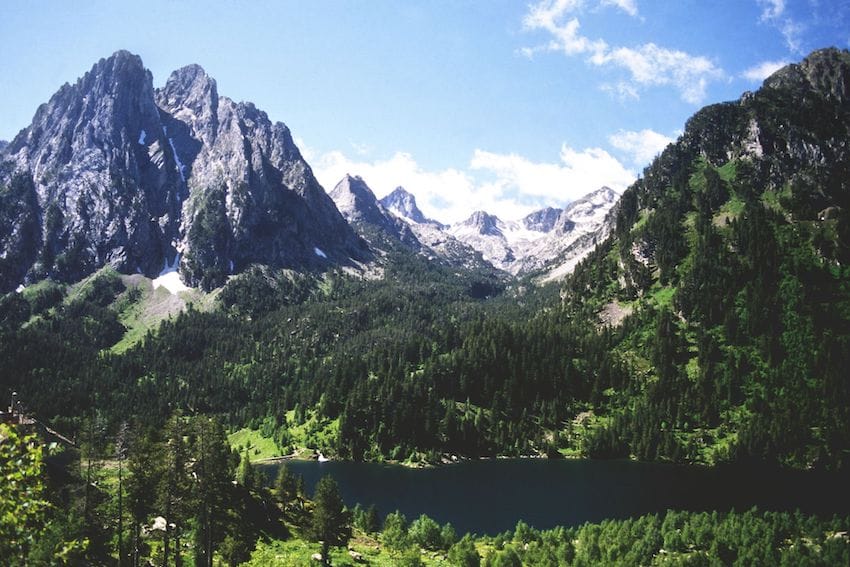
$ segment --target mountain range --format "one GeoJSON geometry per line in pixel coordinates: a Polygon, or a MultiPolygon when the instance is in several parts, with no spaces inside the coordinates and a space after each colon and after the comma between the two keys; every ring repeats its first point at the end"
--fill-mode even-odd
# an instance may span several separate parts
{"type": "Polygon", "coordinates": [[[565,274],[611,229],[604,221],[617,196],[605,187],[561,210],[546,208],[516,222],[505,222],[484,212],[475,212],[467,221],[451,226],[426,218],[417,207],[414,196],[400,187],[379,202],[362,179],[346,176],[329,194],[320,186],[283,123],[272,121],[251,103],[236,102],[218,94],[216,82],[197,64],[174,70],[162,88],[154,88],[152,76],[137,55],[122,50],[96,64],[73,85],[65,84],[36,113],[31,124],[0,149],[0,183],[7,188],[0,197],[0,291],[47,278],[72,283],[104,266],[153,278],[175,271],[187,285],[208,290],[223,285],[228,277],[256,264],[309,272],[338,268],[361,270],[377,261],[375,231],[402,244],[406,249],[453,266],[553,277],[565,274]]]}
{"type": "Polygon", "coordinates": [[[73,85],[66,84],[38,109],[31,125],[19,133],[0,154],[3,163],[0,180],[12,190],[2,208],[0,289],[8,290],[22,282],[49,277],[72,282],[106,264],[126,273],[138,272],[153,277],[175,263],[186,283],[208,289],[222,285],[227,277],[253,263],[318,270],[329,265],[352,265],[372,259],[369,250],[340,215],[296,147],[286,125],[273,122],[252,104],[235,102],[218,94],[216,82],[195,64],[173,72],[163,88],[154,89],[151,74],[137,56],[122,50],[99,62],[73,85]]]}
{"type": "Polygon", "coordinates": [[[0,388],[18,392],[41,414],[72,425],[95,406],[117,425],[131,411],[156,426],[180,410],[223,417],[231,428],[258,427],[289,453],[291,413],[317,436],[312,447],[336,458],[439,462],[446,455],[571,455],[710,464],[754,460],[798,469],[847,468],[850,458],[850,153],[850,51],[826,48],[776,72],[755,92],[703,108],[689,119],[677,141],[667,147],[606,213],[614,195],[604,188],[562,210],[546,209],[512,222],[481,212],[454,226],[427,218],[402,188],[378,200],[363,179],[347,175],[327,196],[292,145],[283,125],[270,125],[256,109],[212,96],[214,84],[196,67],[183,69],[161,90],[149,91],[149,77],[128,53],[103,61],[75,87],[64,87],[7,148],[2,204],[3,278],[7,290],[40,269],[71,278],[117,258],[154,275],[179,252],[183,277],[203,287],[228,282],[198,307],[166,321],[150,299],[165,296],[140,275],[123,275],[107,268],[71,287],[50,278],[0,298],[0,388]],[[572,260],[569,239],[590,251],[566,277],[550,285],[532,286],[510,278],[505,269],[543,279],[572,260]],[[121,63],[140,81],[137,90],[96,78],[121,63]],[[275,246],[263,245],[249,256],[238,247],[254,241],[293,246],[302,256],[275,256],[275,246]],[[541,269],[520,265],[520,253],[553,250],[541,269]],[[335,235],[300,230],[309,214],[339,230],[335,235]],[[161,222],[134,228],[161,196],[161,222]],[[259,222],[294,211],[305,214],[291,226],[259,222]],[[90,84],[122,95],[85,99],[90,84]],[[144,245],[174,236],[146,260],[144,245]],[[70,243],[91,263],[74,264],[70,243]],[[193,264],[198,247],[208,252],[207,263],[193,264]],[[125,216],[111,197],[128,199],[125,216]],[[209,179],[223,179],[221,188],[208,189],[209,179]],[[217,159],[234,169],[216,172],[217,159]]]}

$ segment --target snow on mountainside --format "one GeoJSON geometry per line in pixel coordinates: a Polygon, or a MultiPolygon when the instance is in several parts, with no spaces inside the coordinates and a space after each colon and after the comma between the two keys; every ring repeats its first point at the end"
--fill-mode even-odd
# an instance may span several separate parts
{"type": "Polygon", "coordinates": [[[414,196],[403,188],[399,186],[386,196],[380,199],[380,203],[386,208],[391,211],[397,216],[402,218],[410,222],[420,224],[428,223],[440,225],[437,221],[426,218],[418,207],[414,196]]]}
{"type": "Polygon", "coordinates": [[[401,187],[396,188],[392,193],[378,201],[372,191],[361,177],[346,175],[329,194],[342,214],[358,231],[360,235],[374,246],[382,247],[381,239],[388,237],[433,260],[439,259],[452,266],[470,269],[490,268],[490,264],[473,248],[455,239],[444,231],[444,225],[425,217],[416,204],[415,197],[401,187]]]}
{"type": "MultiPolygon", "coordinates": [[[[387,210],[408,224],[420,242],[439,256],[457,261],[461,257],[468,256],[471,249],[480,253],[484,260],[497,269],[517,275],[539,272],[547,279],[564,275],[600,241],[608,234],[609,228],[604,220],[618,199],[618,194],[605,186],[572,203],[564,209],[546,207],[515,221],[506,221],[484,211],[476,211],[467,220],[451,225],[445,225],[424,216],[417,206],[413,195],[400,187],[379,201],[387,210]]],[[[335,198],[340,209],[345,207],[335,198]]]]}
{"type": "Polygon", "coordinates": [[[482,211],[475,212],[467,220],[447,228],[448,233],[482,253],[484,258],[498,268],[515,275],[519,275],[550,268],[558,276],[567,274],[576,263],[590,251],[605,231],[605,217],[617,201],[617,194],[606,186],[572,203],[563,210],[551,208],[542,209],[516,221],[505,221],[482,211]],[[553,267],[549,265],[560,260],[564,260],[553,267]]]}

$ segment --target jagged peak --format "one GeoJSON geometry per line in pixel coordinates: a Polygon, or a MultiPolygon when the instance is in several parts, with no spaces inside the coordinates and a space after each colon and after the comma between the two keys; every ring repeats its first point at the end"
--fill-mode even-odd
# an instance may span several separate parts
{"type": "Polygon", "coordinates": [[[416,200],[414,195],[401,186],[398,186],[389,194],[380,200],[381,204],[398,215],[420,224],[429,222],[417,205],[416,200]]]}
{"type": "Polygon", "coordinates": [[[341,213],[351,220],[363,220],[364,218],[373,222],[379,217],[384,217],[378,201],[372,190],[360,176],[353,176],[346,174],[335,186],[329,195],[341,213]]]}
{"type": "Polygon", "coordinates": [[[826,97],[832,97],[842,102],[850,100],[850,51],[832,47],[813,51],[799,63],[792,63],[778,70],[765,80],[763,87],[769,89],[810,88],[826,97]]]}
{"type": "Polygon", "coordinates": [[[562,212],[562,209],[547,206],[531,213],[527,215],[521,220],[521,224],[527,229],[542,232],[547,232],[551,231],[562,212]]]}
{"type": "Polygon", "coordinates": [[[474,211],[465,221],[458,224],[458,228],[462,227],[474,229],[480,234],[485,234],[498,235],[502,234],[499,227],[500,219],[496,216],[488,213],[482,210],[474,211]]]}
{"type": "Polygon", "coordinates": [[[346,193],[350,193],[356,196],[363,197],[367,197],[371,200],[377,201],[373,191],[360,176],[353,176],[346,173],[342,179],[337,183],[331,193],[331,195],[340,195],[346,193]]]}
{"type": "Polygon", "coordinates": [[[183,104],[202,99],[207,99],[216,105],[218,97],[216,81],[198,64],[190,64],[172,72],[167,81],[163,91],[169,102],[177,102],[177,99],[183,99],[183,104]]]}

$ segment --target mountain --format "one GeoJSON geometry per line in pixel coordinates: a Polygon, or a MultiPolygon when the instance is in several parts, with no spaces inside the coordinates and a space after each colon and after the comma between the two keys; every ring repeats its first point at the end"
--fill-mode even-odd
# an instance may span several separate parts
{"type": "Polygon", "coordinates": [[[126,273],[139,272],[152,277],[179,259],[179,271],[186,283],[208,289],[223,284],[227,276],[255,263],[312,270],[335,264],[349,265],[370,258],[367,246],[353,232],[314,177],[283,123],[274,123],[251,103],[238,103],[218,94],[215,81],[195,64],[173,72],[163,88],[154,89],[151,75],[138,56],[121,51],[99,62],[73,85],[64,84],[48,103],[39,106],[31,125],[20,132],[0,153],[0,183],[15,193],[16,205],[0,202],[4,229],[0,233],[0,257],[4,258],[0,289],[9,290],[21,283],[48,276],[72,282],[106,264],[126,273]]]}
{"type": "Polygon", "coordinates": [[[355,227],[366,240],[372,242],[379,233],[393,238],[415,250],[419,250],[421,246],[408,225],[384,207],[361,177],[346,175],[334,188],[329,195],[345,219],[355,227]]]}
{"type": "Polygon", "coordinates": [[[426,218],[417,205],[414,195],[410,193],[400,186],[379,201],[381,204],[396,215],[413,223],[420,224],[430,223],[433,224],[440,224],[435,221],[426,218]]]}
{"type": "Polygon", "coordinates": [[[616,363],[626,369],[626,380],[601,379],[596,388],[607,392],[596,411],[608,414],[609,422],[587,441],[597,455],[633,455],[640,459],[701,460],[707,462],[740,459],[763,460],[797,468],[846,468],[850,443],[850,383],[846,369],[850,356],[850,145],[850,51],[826,48],[774,73],[757,92],[745,93],[739,100],[705,107],[688,121],[681,137],[661,153],[621,198],[613,218],[612,232],[565,281],[561,292],[567,316],[596,320],[597,325],[623,326],[608,348],[620,354],[616,363]]]}
{"type": "Polygon", "coordinates": [[[563,210],[549,207],[536,211],[517,221],[506,221],[482,211],[475,212],[466,220],[446,228],[449,234],[482,253],[483,257],[497,268],[516,275],[535,273],[546,279],[554,279],[565,275],[599,242],[607,236],[610,226],[605,219],[617,200],[617,193],[604,186],[572,203],[563,210]]]}
{"type": "Polygon", "coordinates": [[[531,213],[522,219],[521,223],[526,229],[545,233],[551,231],[554,227],[563,210],[551,207],[547,207],[531,213]]]}

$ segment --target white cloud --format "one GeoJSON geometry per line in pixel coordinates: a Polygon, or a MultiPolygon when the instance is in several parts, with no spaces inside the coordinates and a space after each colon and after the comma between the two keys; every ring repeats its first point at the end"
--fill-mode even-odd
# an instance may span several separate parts
{"type": "Polygon", "coordinates": [[[794,53],[803,53],[802,40],[804,34],[806,30],[806,26],[787,15],[785,0],[757,0],[758,4],[762,9],[759,22],[770,24],[778,30],[784,39],[789,50],[794,53]]]}
{"type": "Polygon", "coordinates": [[[645,129],[640,131],[626,131],[622,130],[608,137],[609,144],[628,155],[634,165],[640,167],[647,165],[654,158],[674,140],[669,137],[649,129],[645,129]]]}
{"type": "Polygon", "coordinates": [[[597,66],[610,66],[622,68],[628,73],[629,79],[621,82],[614,88],[607,86],[602,88],[631,97],[637,97],[640,87],[659,86],[672,86],[678,90],[682,99],[695,105],[704,100],[708,83],[723,78],[724,72],[706,57],[692,55],[682,51],[669,49],[650,43],[633,48],[625,47],[611,47],[602,39],[593,40],[579,33],[580,25],[578,18],[573,17],[564,23],[564,18],[582,5],[576,0],[543,0],[530,8],[523,21],[525,29],[530,31],[541,30],[548,32],[551,37],[548,43],[532,48],[524,48],[521,52],[530,57],[537,51],[562,51],[566,56],[586,55],[590,63],[597,66]]]}
{"type": "Polygon", "coordinates": [[[420,166],[410,153],[398,152],[386,160],[368,161],[353,159],[338,151],[329,152],[313,160],[312,168],[317,178],[329,192],[346,173],[361,176],[379,198],[401,185],[415,195],[420,207],[426,215],[444,222],[455,222],[465,219],[475,210],[485,210],[506,219],[516,219],[545,205],[562,206],[604,185],[621,192],[635,179],[635,174],[607,152],[596,147],[578,151],[563,145],[557,163],[536,162],[515,154],[501,154],[475,149],[466,170],[451,168],[431,172],[420,166]]]}
{"type": "Polygon", "coordinates": [[[779,28],[789,50],[795,53],[802,54],[804,51],[802,47],[802,40],[805,30],[805,26],[789,18],[783,22],[779,28]]]}
{"type": "Polygon", "coordinates": [[[594,54],[589,61],[596,65],[610,64],[626,69],[631,76],[632,82],[641,86],[673,86],[679,90],[681,98],[687,102],[697,104],[704,100],[708,81],[723,78],[723,72],[708,59],[701,56],[693,56],[682,51],[666,49],[649,42],[637,48],[617,48],[604,53],[594,54]]]}
{"type": "Polygon", "coordinates": [[[636,0],[602,0],[601,4],[604,6],[615,6],[617,7],[631,16],[636,17],[638,14],[638,10],[636,0]]]}
{"type": "Polygon", "coordinates": [[[741,75],[744,78],[753,82],[762,82],[773,73],[788,64],[789,62],[785,60],[778,60],[774,61],[765,61],[755,65],[745,70],[741,75]]]}
{"type": "Polygon", "coordinates": [[[782,16],[785,10],[785,0],[758,0],[758,4],[762,7],[762,13],[760,17],[761,21],[768,21],[777,19],[782,16]]]}

